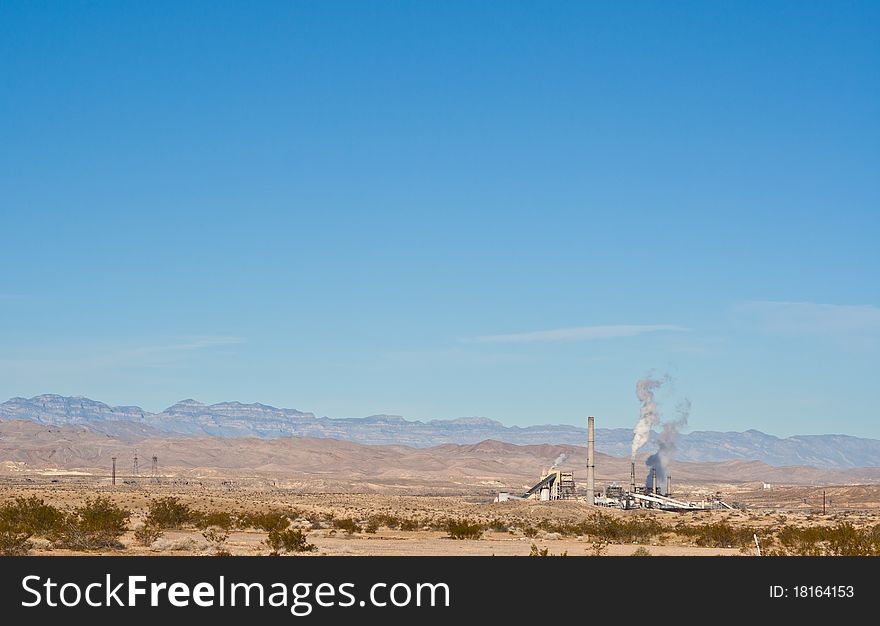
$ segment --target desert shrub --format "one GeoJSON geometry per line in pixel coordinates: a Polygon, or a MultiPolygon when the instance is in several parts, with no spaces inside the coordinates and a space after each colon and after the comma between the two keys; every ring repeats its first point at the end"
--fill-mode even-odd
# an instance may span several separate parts
{"type": "Polygon", "coordinates": [[[597,514],[589,520],[575,526],[572,530],[578,534],[588,535],[596,537],[600,540],[609,543],[637,543],[644,542],[663,532],[664,526],[651,517],[634,517],[626,519],[620,519],[607,515],[597,514]]]}
{"type": "Polygon", "coordinates": [[[18,497],[0,507],[0,525],[16,534],[21,534],[46,536],[59,526],[64,518],[64,514],[53,506],[45,503],[42,499],[33,496],[28,498],[18,497]]]}
{"type": "Polygon", "coordinates": [[[307,536],[302,530],[290,528],[283,530],[275,528],[269,531],[264,544],[269,547],[273,556],[279,556],[282,552],[291,553],[296,553],[307,552],[316,550],[316,546],[307,542],[307,536]]]}
{"type": "Polygon", "coordinates": [[[534,538],[538,535],[538,531],[537,529],[530,526],[524,528],[523,531],[524,536],[528,538],[534,538]]]}
{"type": "Polygon", "coordinates": [[[180,501],[178,497],[171,496],[150,501],[145,523],[160,529],[178,529],[198,521],[199,514],[191,509],[188,505],[180,501]]]}
{"type": "Polygon", "coordinates": [[[145,524],[134,531],[135,540],[141,545],[147,547],[151,546],[155,541],[163,535],[163,531],[159,528],[150,524],[145,524]]]}
{"type": "Polygon", "coordinates": [[[419,520],[415,519],[404,519],[400,521],[399,526],[400,530],[405,531],[414,531],[418,530],[421,526],[419,520]]]}
{"type": "Polygon", "coordinates": [[[210,526],[202,530],[202,536],[212,545],[216,556],[229,556],[230,554],[225,548],[225,543],[228,538],[229,534],[228,530],[218,526],[210,526]]]}
{"type": "Polygon", "coordinates": [[[482,537],[483,530],[480,524],[476,523],[471,523],[466,520],[450,520],[445,523],[446,530],[450,538],[455,539],[478,539],[482,537]]]}
{"type": "Polygon", "coordinates": [[[342,518],[333,520],[333,528],[343,531],[349,536],[356,532],[360,532],[361,528],[352,518],[342,518]]]}
{"type": "Polygon", "coordinates": [[[375,534],[379,528],[379,524],[377,520],[370,518],[366,523],[363,528],[364,532],[370,534],[375,534]]]}
{"type": "Polygon", "coordinates": [[[497,519],[493,519],[489,524],[489,529],[495,532],[506,532],[510,529],[508,525],[502,521],[497,519]]]}
{"type": "Polygon", "coordinates": [[[235,520],[229,512],[223,511],[213,511],[215,512],[203,513],[199,516],[198,522],[198,526],[203,529],[214,527],[229,531],[235,526],[235,520]]]}
{"type": "Polygon", "coordinates": [[[802,556],[820,556],[823,552],[821,543],[822,541],[822,529],[815,527],[802,528],[787,525],[778,531],[776,537],[782,548],[779,554],[786,554],[802,556]]]}
{"type": "Polygon", "coordinates": [[[549,552],[549,548],[543,548],[539,549],[533,542],[530,547],[530,552],[528,556],[533,557],[544,557],[548,556],[553,557],[557,556],[564,557],[568,556],[567,550],[557,555],[549,552]]]}
{"type": "Polygon", "coordinates": [[[639,557],[645,557],[652,556],[651,552],[646,547],[640,546],[633,551],[630,556],[639,557]]]}
{"type": "MultiPolygon", "coordinates": [[[[576,523],[568,522],[557,522],[545,519],[540,521],[537,525],[539,529],[549,533],[556,533],[563,536],[590,536],[606,543],[638,543],[647,541],[663,532],[666,528],[652,517],[634,517],[626,519],[621,519],[608,515],[597,513],[589,518],[576,523]]],[[[533,537],[537,535],[537,531],[533,529],[523,529],[527,537],[533,537]]]]}
{"type": "Polygon", "coordinates": [[[399,527],[402,521],[395,515],[381,513],[373,515],[369,519],[369,524],[376,523],[377,528],[383,526],[390,529],[395,529],[399,527]]]}
{"type": "Polygon", "coordinates": [[[780,548],[768,550],[768,555],[821,556],[873,556],[880,555],[880,539],[875,528],[858,529],[846,521],[833,527],[808,527],[786,526],[776,532],[776,539],[780,548]]]}
{"type": "Polygon", "coordinates": [[[531,544],[529,556],[532,557],[544,557],[549,555],[549,548],[545,548],[539,549],[534,543],[531,544]]]}
{"type": "Polygon", "coordinates": [[[28,533],[17,532],[7,527],[0,523],[0,556],[24,556],[28,554],[33,545],[29,540],[31,535],[28,533]]]}
{"type": "Polygon", "coordinates": [[[275,530],[282,531],[288,528],[290,524],[290,519],[283,513],[272,511],[271,512],[249,513],[239,516],[239,525],[243,528],[251,528],[260,529],[269,532],[275,530]]]}
{"type": "Polygon", "coordinates": [[[119,541],[119,537],[127,531],[127,523],[130,516],[130,511],[118,507],[105,496],[87,500],[85,504],[66,516],[52,534],[53,543],[58,547],[83,550],[105,548],[120,548],[124,547],[119,541]]]}
{"type": "Polygon", "coordinates": [[[880,544],[875,540],[871,531],[865,531],[855,528],[850,522],[845,522],[827,530],[827,554],[833,556],[873,556],[880,555],[880,544]]]}
{"type": "Polygon", "coordinates": [[[680,535],[692,538],[695,543],[700,546],[717,547],[739,547],[749,544],[753,541],[756,530],[749,526],[734,527],[725,521],[715,522],[715,523],[691,526],[679,523],[675,528],[675,532],[680,535]]]}

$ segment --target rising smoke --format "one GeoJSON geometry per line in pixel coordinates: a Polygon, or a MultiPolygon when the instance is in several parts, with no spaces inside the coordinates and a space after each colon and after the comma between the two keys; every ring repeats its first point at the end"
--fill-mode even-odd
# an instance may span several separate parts
{"type": "Polygon", "coordinates": [[[634,461],[638,450],[648,442],[653,426],[659,422],[659,416],[654,397],[654,390],[669,380],[669,375],[661,379],[654,379],[649,377],[638,381],[636,388],[636,395],[642,403],[639,420],[633,429],[634,435],[631,448],[631,457],[634,461]]]}
{"type": "Polygon", "coordinates": [[[568,456],[566,453],[562,453],[555,459],[552,466],[551,465],[551,469],[555,469],[558,467],[567,460],[568,456]]]}
{"type": "Polygon", "coordinates": [[[647,458],[646,465],[649,469],[646,478],[646,488],[651,488],[651,469],[656,470],[658,487],[661,492],[666,492],[666,479],[669,474],[669,465],[676,451],[676,441],[679,431],[687,425],[691,407],[689,399],[683,399],[676,408],[677,419],[663,423],[663,428],[658,438],[658,451],[647,458]]]}

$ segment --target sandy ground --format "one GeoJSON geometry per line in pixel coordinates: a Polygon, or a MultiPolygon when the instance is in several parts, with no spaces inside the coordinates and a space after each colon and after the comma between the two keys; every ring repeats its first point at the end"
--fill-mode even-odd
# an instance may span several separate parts
{"type": "MultiPolygon", "coordinates": [[[[464,497],[336,493],[316,494],[269,488],[262,484],[248,486],[226,480],[193,484],[141,484],[112,487],[83,477],[54,477],[28,481],[0,480],[0,503],[18,496],[37,496],[60,508],[69,510],[98,494],[131,511],[130,531],[120,539],[127,548],[103,552],[107,554],[144,555],[172,555],[213,554],[214,548],[197,529],[167,532],[149,548],[137,544],[132,531],[141,526],[151,499],[173,495],[200,512],[225,511],[233,514],[272,511],[285,513],[308,534],[308,541],[317,547],[313,555],[528,555],[533,545],[554,555],[583,556],[598,555],[619,556],[630,555],[641,546],[653,556],[737,556],[754,554],[754,546],[700,547],[686,537],[664,532],[649,544],[596,544],[591,537],[562,536],[538,530],[534,536],[524,536],[524,528],[536,528],[542,522],[579,522],[595,514],[597,509],[577,501],[552,502],[518,501],[495,503],[485,496],[464,497]],[[421,528],[410,532],[382,527],[374,534],[361,532],[350,535],[333,529],[329,517],[362,520],[379,513],[423,520],[466,519],[488,525],[494,522],[509,527],[509,531],[488,531],[478,540],[452,540],[443,531],[421,528]]],[[[655,511],[628,511],[601,509],[602,514],[623,519],[635,516],[651,516],[669,529],[680,523],[698,525],[723,521],[731,525],[770,530],[785,524],[832,525],[845,520],[859,527],[880,524],[880,512],[875,504],[880,500],[877,486],[853,486],[826,488],[826,515],[821,515],[821,490],[816,508],[816,489],[807,487],[777,487],[767,490],[755,485],[717,486],[733,499],[751,502],[746,510],[678,513],[655,511]]],[[[235,555],[267,555],[263,530],[237,530],[231,532],[222,547],[235,555]]],[[[33,555],[71,554],[63,550],[52,550],[46,540],[36,538],[33,555]]]]}

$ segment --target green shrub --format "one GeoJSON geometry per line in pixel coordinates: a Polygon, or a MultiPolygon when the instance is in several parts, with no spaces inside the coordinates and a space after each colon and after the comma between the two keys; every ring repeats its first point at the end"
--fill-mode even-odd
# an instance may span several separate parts
{"type": "Polygon", "coordinates": [[[851,523],[845,522],[827,530],[827,554],[833,556],[875,556],[880,555],[880,545],[874,538],[872,532],[856,529],[851,523]]]}
{"type": "Polygon", "coordinates": [[[28,554],[33,545],[29,540],[31,536],[27,533],[19,533],[0,527],[0,556],[24,556],[28,554]]]}
{"type": "Polygon", "coordinates": [[[477,523],[470,523],[466,520],[449,520],[446,524],[446,529],[451,539],[478,539],[482,537],[483,531],[482,527],[477,523]]]}
{"type": "Polygon", "coordinates": [[[746,526],[735,528],[725,521],[715,522],[715,523],[691,526],[679,523],[675,528],[675,533],[692,538],[697,545],[712,547],[741,547],[753,543],[756,529],[746,526]]]}
{"type": "Polygon", "coordinates": [[[333,528],[344,531],[349,536],[356,532],[360,532],[361,528],[352,518],[342,518],[333,520],[333,528]]]}
{"type": "Polygon", "coordinates": [[[199,514],[191,509],[188,504],[182,503],[177,497],[170,496],[150,501],[145,524],[161,529],[179,529],[198,521],[199,514]]]}
{"type": "Polygon", "coordinates": [[[389,514],[382,513],[380,514],[376,514],[371,516],[368,521],[368,526],[375,524],[377,529],[383,526],[390,529],[395,529],[399,527],[402,521],[397,516],[389,514]]]}
{"type": "Polygon", "coordinates": [[[235,520],[231,514],[225,511],[216,511],[199,515],[198,526],[203,529],[211,527],[215,527],[230,531],[235,525],[235,520]]]}
{"type": "Polygon", "coordinates": [[[266,540],[263,542],[271,549],[271,555],[276,556],[283,552],[292,553],[296,553],[307,552],[316,550],[316,546],[307,542],[307,536],[302,530],[290,528],[282,530],[276,528],[269,531],[266,540]]]}
{"type": "Polygon", "coordinates": [[[239,516],[239,525],[243,528],[251,528],[260,529],[269,532],[275,530],[282,531],[288,528],[290,524],[290,519],[284,514],[279,512],[269,511],[271,512],[251,513],[247,513],[239,516]]]}
{"type": "Polygon", "coordinates": [[[637,557],[647,557],[652,556],[651,552],[645,547],[640,546],[634,550],[630,556],[637,557]]]}
{"type": "Polygon", "coordinates": [[[379,528],[379,524],[377,520],[371,518],[367,522],[363,529],[364,532],[370,534],[375,534],[379,528]]]}
{"type": "Polygon", "coordinates": [[[155,541],[163,535],[163,531],[157,527],[149,524],[145,524],[133,532],[137,542],[141,545],[147,547],[151,546],[155,541]]]}
{"type": "Polygon", "coordinates": [[[60,524],[64,518],[64,514],[53,506],[45,503],[42,499],[33,496],[28,498],[18,497],[13,501],[4,504],[0,509],[0,526],[6,528],[14,533],[31,535],[46,536],[52,533],[60,524]]]}
{"type": "Polygon", "coordinates": [[[79,550],[106,548],[120,548],[124,547],[119,541],[119,537],[127,531],[127,523],[131,512],[114,505],[107,497],[98,497],[93,500],[87,500],[85,504],[66,516],[58,528],[53,531],[53,543],[58,547],[79,550]]]}

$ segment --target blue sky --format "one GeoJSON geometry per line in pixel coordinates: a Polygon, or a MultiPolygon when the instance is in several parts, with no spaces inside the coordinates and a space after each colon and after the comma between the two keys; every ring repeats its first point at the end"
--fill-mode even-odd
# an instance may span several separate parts
{"type": "Polygon", "coordinates": [[[876,412],[880,347],[880,5],[874,2],[602,3],[4,2],[0,12],[0,397],[55,392],[160,410],[180,399],[257,401],[335,416],[394,413],[417,419],[481,415],[511,424],[578,423],[593,413],[603,426],[631,426],[639,416],[634,383],[648,372],[672,374],[676,386],[665,395],[692,399],[691,430],[760,430],[776,434],[838,432],[880,438],[876,412]]]}

